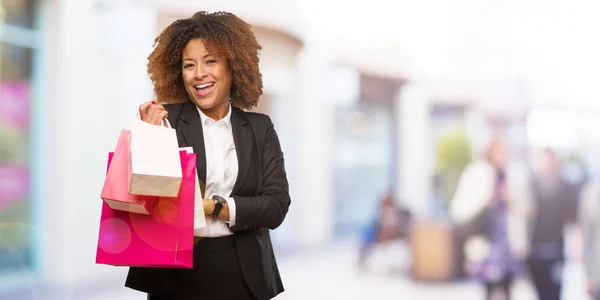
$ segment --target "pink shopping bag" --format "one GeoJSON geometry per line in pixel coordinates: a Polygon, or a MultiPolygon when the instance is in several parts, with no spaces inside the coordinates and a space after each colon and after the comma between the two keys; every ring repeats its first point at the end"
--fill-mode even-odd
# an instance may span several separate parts
{"type": "Polygon", "coordinates": [[[107,172],[101,195],[101,197],[111,209],[148,215],[153,211],[158,200],[158,196],[148,196],[134,195],[129,193],[130,183],[131,158],[130,155],[130,132],[127,130],[122,130],[113,156],[107,172]]]}
{"type": "MultiPolygon", "coordinates": [[[[96,263],[120,266],[179,268],[193,268],[194,216],[194,210],[196,163],[196,154],[189,154],[184,151],[180,151],[181,164],[183,176],[179,196],[175,198],[160,197],[151,215],[145,215],[115,210],[111,209],[104,201],[103,203],[96,259],[96,263]]],[[[109,170],[114,157],[109,153],[109,170]]]]}

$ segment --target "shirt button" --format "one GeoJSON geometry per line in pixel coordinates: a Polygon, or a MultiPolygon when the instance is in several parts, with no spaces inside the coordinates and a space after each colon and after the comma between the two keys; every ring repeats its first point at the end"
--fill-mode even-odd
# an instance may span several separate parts
{"type": "Polygon", "coordinates": [[[243,227],[244,229],[248,229],[248,225],[244,225],[243,227]]]}

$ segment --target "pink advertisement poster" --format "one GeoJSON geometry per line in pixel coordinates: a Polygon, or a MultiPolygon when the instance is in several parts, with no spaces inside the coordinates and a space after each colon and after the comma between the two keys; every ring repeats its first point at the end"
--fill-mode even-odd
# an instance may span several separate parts
{"type": "Polygon", "coordinates": [[[4,81],[0,83],[0,122],[5,124],[7,123],[15,127],[20,130],[26,130],[29,126],[29,111],[30,95],[29,82],[25,81],[4,81]]]}
{"type": "MultiPolygon", "coordinates": [[[[26,81],[18,81],[6,81],[0,82],[0,126],[8,126],[9,130],[14,130],[16,135],[19,136],[27,133],[29,126],[29,83],[26,81]]],[[[17,201],[23,201],[28,199],[28,189],[29,173],[28,166],[12,162],[10,156],[7,157],[0,157],[0,209],[12,202],[17,201]]],[[[22,148],[18,145],[10,145],[8,144],[4,147],[15,147],[22,148]]],[[[27,149],[16,149],[16,151],[27,151],[27,149]]],[[[5,139],[4,143],[11,143],[5,139]]]]}
{"type": "Polygon", "coordinates": [[[28,199],[29,181],[29,171],[27,166],[21,165],[0,165],[0,209],[11,203],[18,201],[23,201],[28,199]]]}

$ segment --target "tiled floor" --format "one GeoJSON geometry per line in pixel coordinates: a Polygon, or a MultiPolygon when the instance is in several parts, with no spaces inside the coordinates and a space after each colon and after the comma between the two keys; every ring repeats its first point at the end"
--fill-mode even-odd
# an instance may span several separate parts
{"type": "MultiPolygon", "coordinates": [[[[469,282],[435,284],[414,282],[401,274],[390,274],[387,266],[402,263],[396,250],[379,252],[379,258],[372,259],[370,271],[366,272],[358,272],[354,265],[356,248],[351,244],[341,244],[322,252],[280,257],[279,263],[286,288],[286,292],[276,298],[277,300],[334,299],[419,299],[426,300],[449,299],[478,300],[483,299],[483,291],[477,283],[469,282]]],[[[564,300],[582,300],[587,299],[583,293],[583,274],[580,266],[572,265],[565,270],[566,283],[564,300]]],[[[130,300],[140,300],[145,299],[144,295],[121,287],[122,283],[103,293],[80,298],[76,300],[103,300],[107,299],[130,300]]],[[[530,284],[521,279],[515,286],[513,292],[513,299],[520,300],[535,300],[530,284]]]]}

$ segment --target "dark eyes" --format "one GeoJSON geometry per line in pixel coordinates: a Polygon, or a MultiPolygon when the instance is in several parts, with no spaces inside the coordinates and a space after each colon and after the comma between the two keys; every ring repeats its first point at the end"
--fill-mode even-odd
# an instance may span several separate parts
{"type": "MultiPolygon", "coordinates": [[[[194,64],[190,63],[186,63],[188,64],[184,64],[183,67],[185,69],[189,68],[194,67],[194,64]]],[[[216,63],[216,60],[212,59],[206,61],[206,64],[209,64],[216,63]]]]}

